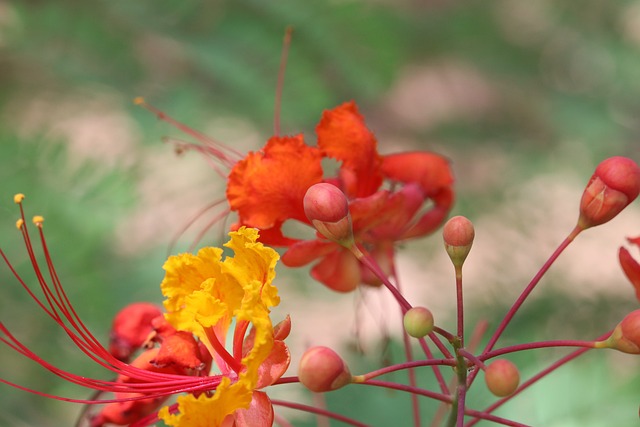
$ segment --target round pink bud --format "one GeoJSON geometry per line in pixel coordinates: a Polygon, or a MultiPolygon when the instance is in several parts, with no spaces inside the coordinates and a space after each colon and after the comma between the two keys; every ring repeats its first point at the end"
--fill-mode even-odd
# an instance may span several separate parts
{"type": "Polygon", "coordinates": [[[432,332],[434,328],[434,317],[430,310],[424,307],[413,307],[406,312],[403,319],[403,322],[405,330],[410,336],[417,338],[423,338],[432,332]]]}
{"type": "Polygon", "coordinates": [[[519,384],[520,378],[519,372],[515,364],[505,359],[499,359],[494,361],[485,368],[485,381],[488,388],[494,396],[503,397],[511,395],[517,388],[519,384]]]}
{"type": "Polygon", "coordinates": [[[328,347],[318,346],[309,349],[304,353],[301,359],[298,371],[298,377],[301,383],[310,390],[314,392],[325,392],[338,389],[352,382],[352,376],[344,360],[334,351],[328,347]]]}
{"type": "Polygon", "coordinates": [[[598,165],[583,193],[580,205],[580,216],[578,222],[578,226],[583,229],[602,224],[607,222],[616,216],[640,194],[640,168],[632,159],[618,156],[606,159],[598,165]]]}
{"type": "Polygon", "coordinates": [[[632,354],[640,354],[640,309],[637,309],[629,314],[618,324],[609,338],[603,343],[606,343],[606,347],[615,349],[622,352],[632,354]]]}
{"type": "Polygon", "coordinates": [[[447,221],[443,229],[443,237],[445,248],[455,267],[461,267],[470,251],[475,236],[475,232],[472,222],[465,217],[461,216],[455,216],[447,221]]]}
{"type": "Polygon", "coordinates": [[[340,189],[333,185],[328,183],[319,183],[311,186],[307,191],[303,200],[304,210],[307,217],[318,231],[328,239],[342,244],[347,245],[353,242],[353,236],[351,220],[348,201],[346,196],[340,189]]]}

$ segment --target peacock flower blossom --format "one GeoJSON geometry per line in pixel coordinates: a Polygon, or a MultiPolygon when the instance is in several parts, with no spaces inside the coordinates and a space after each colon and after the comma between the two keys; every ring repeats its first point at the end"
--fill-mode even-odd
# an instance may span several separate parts
{"type": "Polygon", "coordinates": [[[269,316],[270,308],[279,304],[277,288],[271,284],[275,276],[275,266],[279,257],[275,251],[258,242],[258,230],[241,227],[238,231],[230,233],[231,240],[225,245],[236,253],[222,261],[222,248],[203,248],[196,255],[186,254],[170,257],[164,266],[166,274],[161,286],[165,299],[166,319],[177,330],[189,332],[198,338],[212,356],[221,376],[220,382],[212,397],[205,393],[199,395],[189,394],[178,397],[177,408],[164,407],[157,415],[169,426],[184,427],[273,425],[273,409],[267,395],[257,389],[273,384],[288,368],[290,355],[283,341],[290,329],[289,321],[274,330],[269,316]],[[223,346],[233,323],[232,352],[228,352],[223,346]],[[250,333],[245,337],[248,326],[252,326],[250,333]]]}
{"type": "MultiPolygon", "coordinates": [[[[454,200],[452,173],[447,159],[435,153],[420,151],[382,155],[378,152],[376,138],[366,125],[354,102],[348,102],[325,112],[316,128],[317,146],[306,145],[303,135],[271,137],[262,149],[244,156],[236,151],[170,117],[140,98],[133,101],[197,140],[200,144],[175,142],[177,151],[193,150],[218,161],[222,168],[214,162],[213,167],[224,177],[223,169],[228,169],[226,196],[230,210],[237,213],[238,219],[232,228],[251,227],[260,229],[260,241],[268,245],[286,248],[281,261],[287,266],[296,267],[315,262],[310,275],[331,289],[342,292],[353,291],[360,283],[379,285],[380,279],[360,263],[342,241],[333,241],[318,233],[315,238],[305,238],[283,231],[284,224],[291,220],[314,228],[314,223],[305,215],[304,200],[307,190],[315,184],[326,183],[336,186],[347,197],[350,219],[336,224],[352,226],[353,238],[346,239],[369,254],[388,275],[393,271],[395,243],[427,235],[439,228],[447,217],[454,200]],[[333,161],[339,164],[337,171],[324,169],[333,161]]],[[[216,221],[230,213],[226,210],[216,216],[216,221]]],[[[217,202],[210,207],[221,205],[217,202]]]]}
{"type": "Polygon", "coordinates": [[[282,260],[285,265],[295,267],[317,262],[311,271],[312,276],[332,289],[343,292],[353,291],[360,283],[379,284],[378,280],[339,242],[333,241],[318,233],[314,239],[302,239],[283,234],[282,227],[287,220],[294,220],[313,227],[312,221],[305,216],[304,197],[310,187],[319,183],[327,183],[335,186],[346,195],[355,243],[362,246],[389,274],[393,268],[394,243],[408,239],[424,236],[436,230],[446,218],[454,200],[452,174],[447,159],[430,152],[410,152],[385,155],[378,154],[376,137],[367,127],[354,102],[349,102],[324,112],[317,129],[317,147],[305,145],[302,134],[292,137],[272,137],[261,151],[251,153],[234,165],[228,178],[227,197],[231,210],[237,212],[239,219],[235,227],[248,226],[261,229],[261,241],[267,244],[286,247],[282,260]],[[336,175],[326,176],[322,161],[331,158],[340,163],[336,175]]]}
{"type": "MultiPolygon", "coordinates": [[[[376,137],[367,127],[354,102],[348,102],[325,112],[316,128],[317,146],[306,145],[303,135],[271,137],[262,149],[243,156],[236,151],[170,117],[137,97],[134,102],[149,110],[165,121],[198,140],[200,144],[175,142],[178,151],[193,150],[217,160],[222,168],[214,163],[216,170],[224,176],[222,169],[228,169],[226,196],[230,211],[237,212],[238,218],[232,230],[245,226],[260,229],[260,241],[268,245],[286,248],[281,261],[287,266],[296,267],[315,262],[310,275],[333,290],[344,292],[352,291],[361,283],[376,285],[381,283],[378,277],[360,263],[342,241],[329,240],[319,231],[315,238],[305,238],[283,231],[284,224],[291,220],[315,228],[315,223],[305,215],[304,198],[310,187],[320,183],[332,184],[343,192],[348,201],[349,219],[335,224],[352,225],[353,239],[349,235],[348,242],[356,244],[374,259],[386,274],[393,272],[395,243],[409,239],[425,236],[435,231],[446,219],[454,201],[453,176],[447,159],[434,153],[422,151],[396,153],[385,155],[378,153],[376,137]],[[333,162],[338,162],[337,171],[324,169],[333,162]]],[[[215,218],[220,220],[229,213],[225,210],[215,218]]],[[[218,201],[210,206],[220,206],[218,201]]]]}
{"type": "Polygon", "coordinates": [[[77,347],[115,379],[105,380],[78,375],[56,367],[29,349],[0,321],[0,342],[37,363],[52,373],[68,381],[96,392],[92,399],[75,399],[49,394],[14,383],[3,377],[0,382],[41,396],[72,402],[104,405],[96,414],[88,416],[88,425],[95,427],[110,425],[148,426],[161,419],[169,426],[193,427],[204,426],[271,426],[274,418],[273,408],[267,394],[259,390],[276,382],[288,368],[291,356],[283,340],[288,336],[291,326],[289,317],[274,327],[270,319],[270,309],[280,302],[273,282],[278,254],[258,241],[258,230],[242,228],[230,234],[231,240],[225,245],[236,253],[222,260],[222,248],[204,248],[195,255],[185,254],[169,258],[165,265],[166,275],[161,286],[165,298],[165,315],[157,307],[144,303],[136,303],[124,309],[114,321],[108,349],[88,330],[71,304],[58,277],[45,240],[42,216],[34,217],[46,265],[42,267],[36,256],[23,211],[23,195],[19,194],[13,199],[20,207],[21,216],[16,225],[23,237],[31,264],[44,297],[38,297],[17,272],[0,248],[0,255],[16,279],[37,304],[66,334],[77,347]],[[169,397],[180,393],[175,404],[157,410],[169,397]],[[231,350],[225,348],[227,334],[231,339],[231,350]],[[114,398],[101,398],[109,392],[114,398]]]}

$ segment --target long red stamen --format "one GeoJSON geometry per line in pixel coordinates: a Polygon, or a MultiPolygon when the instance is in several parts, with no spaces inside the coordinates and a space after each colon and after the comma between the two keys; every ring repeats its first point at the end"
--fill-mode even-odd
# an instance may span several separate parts
{"type": "Polygon", "coordinates": [[[217,355],[219,355],[228,366],[231,369],[237,373],[240,373],[242,366],[239,361],[234,358],[219,341],[215,333],[211,328],[207,328],[206,331],[207,337],[217,355]]]}
{"type": "Polygon", "coordinates": [[[274,136],[280,136],[280,122],[281,108],[282,94],[288,54],[291,42],[291,36],[294,28],[290,26],[286,28],[284,37],[277,83],[274,107],[274,136]]]}
{"type": "Polygon", "coordinates": [[[0,324],[0,342],[22,355],[32,360],[53,374],[70,382],[84,387],[100,391],[116,393],[135,393],[139,395],[111,399],[71,399],[42,392],[16,384],[0,377],[0,382],[25,391],[59,400],[81,403],[105,403],[144,399],[165,396],[177,393],[215,390],[220,382],[222,376],[192,376],[154,372],[129,365],[117,359],[108,352],[83,323],[69,300],[56,271],[45,239],[41,217],[35,217],[34,222],[38,228],[43,252],[52,286],[48,283],[37,259],[26,224],[21,195],[14,198],[19,206],[21,219],[16,223],[22,235],[32,268],[45,298],[38,297],[17,272],[1,248],[0,255],[13,275],[27,293],[46,314],[63,329],[69,338],[92,360],[115,374],[128,377],[134,381],[130,382],[102,380],[90,378],[65,371],[51,364],[32,351],[15,337],[1,321],[0,324]]]}
{"type": "Polygon", "coordinates": [[[237,151],[225,145],[202,133],[191,128],[185,124],[174,119],[155,107],[149,104],[142,98],[138,97],[134,101],[135,104],[139,105],[155,114],[159,119],[168,123],[177,128],[186,134],[192,136],[206,147],[205,153],[213,155],[225,166],[229,168],[233,167],[237,161],[241,160],[244,156],[237,151]]]}
{"type": "Polygon", "coordinates": [[[199,219],[208,211],[222,205],[226,206],[225,207],[224,211],[217,214],[200,230],[189,249],[189,251],[192,251],[195,245],[201,240],[204,233],[216,223],[224,218],[229,214],[229,210],[226,204],[228,200],[224,199],[220,199],[210,203],[201,209],[180,228],[172,237],[169,244],[168,252],[171,253],[179,238],[199,219]]]}
{"type": "Polygon", "coordinates": [[[234,331],[233,344],[233,353],[235,359],[242,360],[243,344],[246,332],[250,322],[246,321],[237,321],[236,326],[234,331]]]}

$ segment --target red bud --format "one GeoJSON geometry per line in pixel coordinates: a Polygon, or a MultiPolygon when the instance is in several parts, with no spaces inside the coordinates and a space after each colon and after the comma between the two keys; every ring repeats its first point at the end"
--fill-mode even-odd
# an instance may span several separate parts
{"type": "Polygon", "coordinates": [[[612,157],[601,162],[596,169],[585,189],[580,204],[580,216],[578,222],[578,226],[583,229],[602,224],[612,219],[636,198],[640,192],[640,168],[633,160],[623,157],[612,157]]]}
{"type": "Polygon", "coordinates": [[[640,308],[628,314],[616,327],[611,335],[606,341],[598,342],[596,345],[597,348],[611,348],[625,353],[634,354],[640,354],[640,308]]]}
{"type": "Polygon", "coordinates": [[[311,185],[307,191],[303,199],[305,213],[307,217],[318,231],[328,239],[346,245],[353,243],[353,236],[351,220],[347,197],[342,191],[332,184],[324,183],[311,185]]]}
{"type": "Polygon", "coordinates": [[[443,229],[443,238],[446,250],[455,267],[461,267],[470,251],[475,236],[475,232],[472,222],[465,217],[461,216],[455,216],[447,221],[443,229]]]}
{"type": "Polygon", "coordinates": [[[347,365],[341,357],[334,351],[327,347],[318,346],[311,348],[304,353],[301,359],[298,374],[299,379],[302,384],[310,390],[316,392],[325,392],[338,389],[352,382],[352,377],[347,365]]]}

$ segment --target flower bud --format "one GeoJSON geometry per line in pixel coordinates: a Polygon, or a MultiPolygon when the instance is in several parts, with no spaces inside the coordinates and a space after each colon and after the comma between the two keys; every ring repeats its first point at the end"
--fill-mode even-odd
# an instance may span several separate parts
{"type": "Polygon", "coordinates": [[[434,317],[430,310],[424,307],[413,307],[406,312],[403,319],[403,322],[405,330],[409,335],[416,338],[420,338],[424,337],[432,332],[434,328],[434,317]]]}
{"type": "Polygon", "coordinates": [[[607,340],[596,343],[596,348],[611,348],[625,353],[634,354],[640,354],[640,308],[627,315],[616,327],[611,335],[607,340]]]}
{"type": "Polygon", "coordinates": [[[485,368],[485,381],[488,388],[494,396],[503,397],[511,395],[518,387],[520,379],[519,372],[515,364],[505,359],[499,359],[494,361],[485,368]]]}
{"type": "Polygon", "coordinates": [[[443,229],[443,237],[445,248],[455,267],[461,267],[470,251],[475,236],[475,232],[472,222],[465,217],[461,216],[455,216],[447,221],[443,229]]]}
{"type": "Polygon", "coordinates": [[[334,185],[326,183],[313,184],[307,191],[303,201],[305,213],[307,217],[321,234],[328,239],[336,242],[345,246],[350,246],[353,242],[353,236],[351,220],[349,212],[348,200],[343,192],[334,185]]]}
{"type": "Polygon", "coordinates": [[[330,348],[321,346],[309,348],[302,356],[298,372],[298,376],[301,383],[310,390],[316,392],[325,392],[338,389],[352,382],[352,377],[347,365],[341,357],[330,348]]]}
{"type": "Polygon", "coordinates": [[[636,198],[640,192],[640,167],[631,159],[617,156],[604,160],[598,165],[583,193],[580,205],[580,213],[578,225],[582,230],[605,223],[612,219],[636,198]]]}

